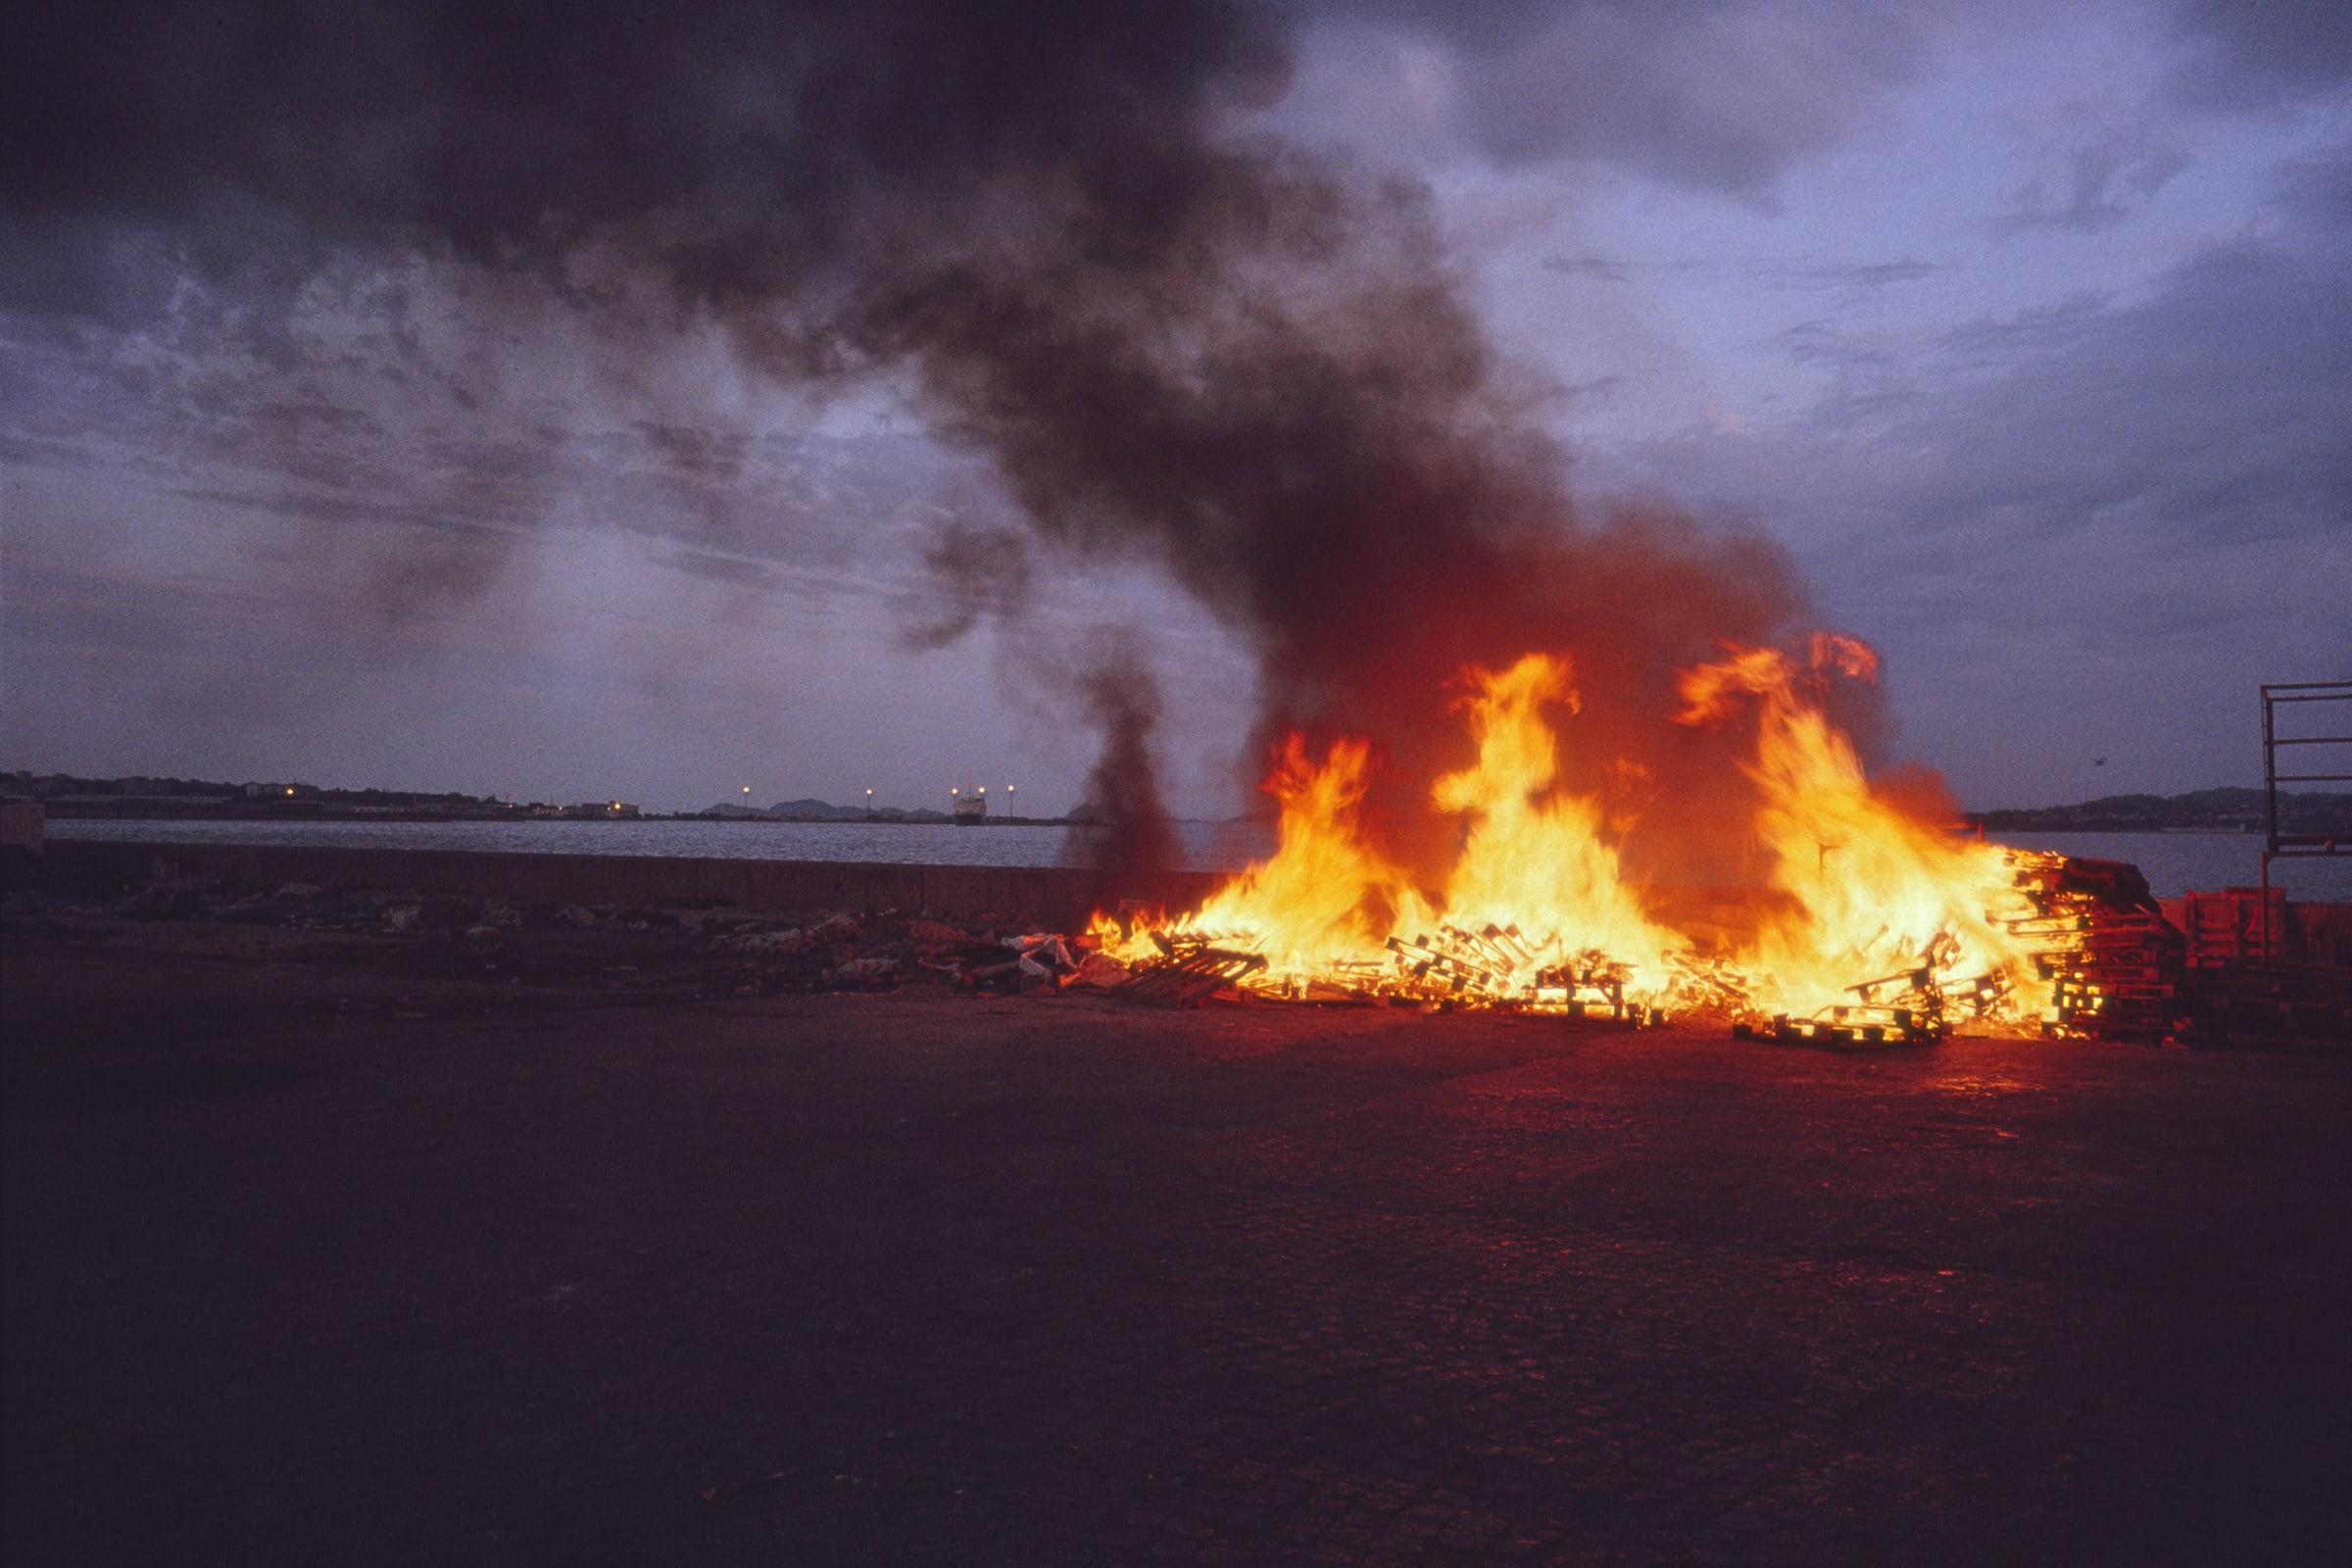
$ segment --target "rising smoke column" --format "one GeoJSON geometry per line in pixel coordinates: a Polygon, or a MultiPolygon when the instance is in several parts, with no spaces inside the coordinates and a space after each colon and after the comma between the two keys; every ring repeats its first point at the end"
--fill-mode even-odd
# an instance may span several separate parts
{"type": "Polygon", "coordinates": [[[1102,737],[1102,751],[1087,779],[1079,825],[1064,857],[1072,864],[1114,874],[1101,879],[1095,896],[1104,899],[1116,893],[1120,872],[1148,875],[1179,866],[1183,857],[1172,825],[1160,805],[1156,761],[1150,745],[1162,709],[1158,685],[1132,649],[1111,639],[1097,639],[1110,643],[1072,677],[1083,698],[1085,716],[1102,737]]]}
{"type": "MultiPolygon", "coordinates": [[[[1371,733],[1383,749],[1366,813],[1409,864],[1437,864],[1451,829],[1428,809],[1427,781],[1469,760],[1451,708],[1465,663],[1499,669],[1534,648],[1570,656],[1583,699],[1560,785],[1679,827],[1644,837],[1652,874],[1736,873],[1745,787],[1729,744],[1671,724],[1677,669],[1791,631],[1801,602],[1784,557],[1763,541],[1715,537],[1669,514],[1582,523],[1562,488],[1563,457],[1526,416],[1448,267],[1427,192],[1234,127],[1287,84],[1286,41],[1271,12],[1217,0],[1123,5],[1050,0],[403,4],[94,4],[37,12],[1,71],[0,209],[23,237],[0,262],[17,304],[58,313],[135,310],[106,260],[113,236],[147,234],[219,286],[264,292],[342,252],[415,254],[535,277],[596,311],[582,257],[655,280],[685,322],[720,322],[745,360],[778,378],[907,375],[941,437],[987,452],[1039,538],[1089,557],[1151,561],[1253,648],[1262,673],[1263,735],[1371,733]]],[[[1083,705],[1106,740],[1096,796],[1148,817],[1150,691],[1115,661],[1082,684],[1083,705]]],[[[1000,570],[943,550],[938,570],[1000,570]]],[[[962,599],[1018,608],[989,582],[962,599]]]]}

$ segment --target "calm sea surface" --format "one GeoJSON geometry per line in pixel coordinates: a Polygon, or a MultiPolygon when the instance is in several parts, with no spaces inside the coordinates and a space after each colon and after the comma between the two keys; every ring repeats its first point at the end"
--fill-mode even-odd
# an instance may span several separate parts
{"type": "MultiPolygon", "coordinates": [[[[49,821],[50,838],[147,842],[237,842],[258,844],[855,861],[1031,867],[1061,864],[1069,829],[996,825],[661,821],[386,822],[135,821],[91,819],[49,821]]],[[[2228,834],[2005,834],[2003,842],[2093,858],[2127,860],[2139,866],[2160,898],[2257,883],[2260,838],[2228,834]]],[[[1271,831],[1255,824],[1184,823],[1181,830],[1189,863],[1199,869],[1235,870],[1271,852],[1271,831]]],[[[2352,901],[2352,856],[2328,860],[2275,860],[2272,881],[2296,899],[2352,901]]]]}

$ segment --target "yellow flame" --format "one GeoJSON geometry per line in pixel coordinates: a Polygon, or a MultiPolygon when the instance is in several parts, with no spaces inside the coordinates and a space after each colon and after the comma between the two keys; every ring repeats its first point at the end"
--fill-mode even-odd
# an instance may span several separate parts
{"type": "MultiPolygon", "coordinates": [[[[1555,1005],[1607,991],[1627,1001],[1794,1012],[1860,1002],[1892,1004],[1950,991],[2032,1013],[2050,1001],[2026,943],[2004,923],[2034,911],[2002,849],[1956,839],[1874,790],[1851,745],[1820,706],[1831,677],[1874,678],[1877,657],[1852,638],[1817,636],[1806,663],[1770,649],[1739,649],[1682,675],[1680,723],[1714,725],[1754,704],[1757,751],[1743,768],[1758,788],[1755,833],[1768,853],[1775,903],[1748,936],[1712,931],[1713,948],[1659,921],[1624,878],[1619,849],[1641,823],[1605,817],[1600,802],[1560,788],[1560,739],[1546,713],[1574,716],[1578,704],[1566,659],[1533,653],[1500,673],[1469,668],[1463,711],[1478,753],[1473,764],[1434,780],[1430,804],[1464,822],[1461,848],[1440,893],[1419,888],[1366,837],[1361,811],[1373,760],[1366,741],[1340,739],[1316,764],[1298,736],[1289,738],[1265,786],[1282,807],[1275,855],[1232,879],[1195,914],[1156,928],[1171,935],[1262,954],[1268,966],[1243,983],[1267,990],[1321,985],[1555,1005]]],[[[1148,928],[1125,933],[1100,917],[1094,929],[1108,951],[1131,961],[1158,956],[1148,928]]],[[[1604,771],[1631,778],[1642,770],[1620,760],[1604,771]]]]}
{"type": "Polygon", "coordinates": [[[1369,781],[1370,748],[1361,739],[1334,741],[1319,768],[1310,762],[1301,737],[1291,735],[1265,789],[1282,804],[1276,855],[1237,878],[1206,904],[1193,924],[1203,932],[1248,932],[1254,948],[1268,956],[1270,974],[1298,979],[1348,959],[1378,961],[1388,917],[1405,889],[1401,873],[1361,841],[1360,807],[1369,781]]]}
{"type": "Polygon", "coordinates": [[[1684,944],[1651,922],[1620,876],[1618,852],[1601,837],[1602,813],[1597,799],[1557,794],[1558,742],[1541,712],[1545,706],[1577,709],[1566,660],[1529,655],[1503,674],[1469,671],[1480,692],[1466,707],[1480,753],[1475,766],[1438,778],[1431,799],[1441,810],[1464,815],[1470,823],[1461,854],[1447,881],[1444,902],[1446,917],[1456,927],[1518,926],[1531,948],[1572,954],[1594,949],[1653,974],[1666,952],[1684,944]]]}
{"type": "Polygon", "coordinates": [[[1877,657],[1853,639],[1820,635],[1808,670],[1774,650],[1746,650],[1685,673],[1678,723],[1704,724],[1727,718],[1742,696],[1758,699],[1757,760],[1744,767],[1762,795],[1754,827],[1773,857],[1772,885],[1791,898],[1789,912],[1764,921],[1746,960],[1759,1003],[1797,1011],[1858,1000],[1857,985],[1928,971],[1943,984],[1991,975],[2035,1005],[2043,984],[2034,975],[2031,953],[2001,921],[2033,913],[2001,848],[1963,840],[1908,816],[1874,792],[1850,743],[1812,699],[1831,672],[1865,679],[1876,676],[1877,657]]]}

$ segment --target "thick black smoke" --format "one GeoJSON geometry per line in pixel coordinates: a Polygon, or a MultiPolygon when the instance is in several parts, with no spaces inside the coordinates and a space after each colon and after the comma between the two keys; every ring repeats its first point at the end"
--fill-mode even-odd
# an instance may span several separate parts
{"type": "MultiPolygon", "coordinates": [[[[1430,771],[1459,759],[1448,686],[1466,661],[1498,665],[1539,647],[1579,661],[1582,788],[1676,768],[1701,790],[1733,767],[1667,723],[1675,668],[1785,630],[1797,603],[1784,560],[1765,544],[1712,541],[1671,517],[1580,527],[1561,488],[1562,456],[1522,417],[1446,264],[1425,192],[1231,129],[1237,111],[1272,100],[1287,79],[1284,39],[1270,13],[1219,0],[873,0],[383,4],[247,3],[47,7],[21,28],[1,80],[0,209],[37,244],[5,262],[20,309],[119,310],[95,234],[162,234],[189,267],[226,283],[297,273],[337,250],[402,251],[531,274],[596,308],[589,253],[659,278],[685,318],[720,321],[746,359],[780,377],[910,373],[941,435],[990,453],[1038,535],[1085,554],[1152,560],[1258,650],[1268,724],[1372,731],[1392,749],[1389,831],[1410,850],[1430,771]]],[[[1152,696],[1087,691],[1112,771],[1146,758],[1152,696]]],[[[964,606],[1012,605],[1002,553],[942,547],[933,559],[964,606]]],[[[1132,816],[1156,814],[1147,771],[1096,793],[1132,816]]]]}
{"type": "Polygon", "coordinates": [[[1170,822],[1161,809],[1152,737],[1160,716],[1161,701],[1155,679],[1129,648],[1114,646],[1102,649],[1074,678],[1084,699],[1085,716],[1102,737],[1102,750],[1087,781],[1085,797],[1078,811],[1081,822],[1064,858],[1074,865],[1117,872],[1154,873],[1181,864],[1181,850],[1170,822]]]}

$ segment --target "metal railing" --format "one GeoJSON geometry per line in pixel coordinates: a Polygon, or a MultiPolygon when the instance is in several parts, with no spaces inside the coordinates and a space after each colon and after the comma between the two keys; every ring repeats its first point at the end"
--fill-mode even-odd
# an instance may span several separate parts
{"type": "MultiPolygon", "coordinates": [[[[2279,785],[2292,783],[2352,782],[2352,771],[2280,773],[2278,768],[2281,747],[2337,747],[2347,749],[2342,764],[2315,763],[2352,767],[2352,734],[2278,734],[2278,710],[2287,705],[2352,704],[2352,680],[2343,681],[2265,684],[2261,688],[2265,778],[2266,841],[2261,859],[2261,941],[2264,959],[2272,957],[2270,868],[2273,859],[2352,855],[2352,840],[2338,833],[2282,833],[2279,820],[2279,785]]],[[[2352,725],[2352,711],[2342,721],[2352,725]]]]}

